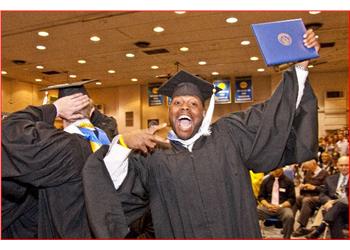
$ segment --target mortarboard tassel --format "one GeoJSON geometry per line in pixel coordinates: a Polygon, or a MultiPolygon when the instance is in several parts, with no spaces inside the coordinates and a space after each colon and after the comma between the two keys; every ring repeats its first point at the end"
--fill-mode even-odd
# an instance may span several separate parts
{"type": "Polygon", "coordinates": [[[48,104],[48,91],[45,91],[45,97],[44,97],[42,105],[44,105],[48,104]]]}

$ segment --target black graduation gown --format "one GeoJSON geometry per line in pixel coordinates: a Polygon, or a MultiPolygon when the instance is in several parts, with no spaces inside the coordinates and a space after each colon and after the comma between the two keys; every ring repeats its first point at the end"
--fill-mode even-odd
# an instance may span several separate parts
{"type": "Polygon", "coordinates": [[[3,121],[2,128],[2,238],[87,238],[91,237],[85,209],[81,176],[81,170],[88,156],[92,153],[89,143],[81,135],[71,134],[54,128],[53,124],[56,114],[55,106],[51,104],[38,107],[30,106],[23,110],[12,114],[3,121]]]}
{"type": "Polygon", "coordinates": [[[271,99],[262,104],[252,106],[248,111],[229,114],[212,125],[212,135],[203,136],[195,142],[192,153],[178,144],[172,144],[172,148],[167,150],[157,150],[147,157],[134,153],[130,154],[128,174],[118,191],[114,190],[106,169],[99,167],[104,165],[103,158],[109,147],[103,147],[89,158],[83,170],[83,178],[89,218],[95,235],[99,237],[122,237],[123,227],[142,215],[148,204],[151,209],[156,237],[161,238],[261,238],[255,202],[250,179],[249,170],[256,172],[267,172],[277,167],[310,159],[317,156],[317,101],[309,84],[306,84],[303,96],[297,112],[295,109],[298,89],[295,71],[292,69],[284,73],[282,82],[277,89],[271,99]],[[126,215],[126,221],[119,215],[121,205],[126,215]],[[101,204],[96,207],[96,199],[101,204]]]}
{"type": "Polygon", "coordinates": [[[103,114],[99,111],[96,108],[91,116],[90,120],[93,125],[104,130],[110,140],[111,141],[118,133],[117,122],[114,117],[110,117],[103,114]]]}

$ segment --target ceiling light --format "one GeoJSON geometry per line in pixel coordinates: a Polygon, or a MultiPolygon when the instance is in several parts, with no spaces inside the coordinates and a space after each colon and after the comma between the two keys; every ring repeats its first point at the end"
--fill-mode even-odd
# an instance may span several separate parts
{"type": "Polygon", "coordinates": [[[86,62],[86,60],[81,59],[77,61],[79,64],[85,64],[86,62]]]}
{"type": "Polygon", "coordinates": [[[131,81],[136,82],[139,80],[136,78],[132,78],[131,81]]]}
{"type": "Polygon", "coordinates": [[[181,15],[181,14],[185,14],[187,12],[185,11],[175,11],[175,13],[181,15]]]}
{"type": "Polygon", "coordinates": [[[40,65],[37,65],[36,68],[39,69],[44,69],[44,66],[40,65]]]}
{"type": "Polygon", "coordinates": [[[313,65],[308,65],[308,68],[313,68],[315,66],[313,65]]]}
{"type": "Polygon", "coordinates": [[[164,28],[159,26],[155,27],[154,26],[153,31],[159,33],[164,31],[164,28]]]}
{"type": "Polygon", "coordinates": [[[36,82],[42,82],[42,79],[35,79],[36,82]]]}
{"type": "Polygon", "coordinates": [[[186,47],[182,47],[181,46],[180,51],[185,52],[186,52],[190,49],[186,47]]]}
{"type": "Polygon", "coordinates": [[[151,69],[159,69],[159,67],[160,66],[155,65],[151,66],[151,69]]]}
{"type": "Polygon", "coordinates": [[[45,31],[39,31],[38,34],[40,36],[45,37],[49,36],[49,33],[45,31]]]}
{"type": "Polygon", "coordinates": [[[97,81],[95,84],[98,85],[102,85],[102,82],[97,81]]]}
{"type": "Polygon", "coordinates": [[[91,38],[90,36],[90,40],[94,42],[97,42],[101,40],[100,37],[96,36],[92,36],[91,38]]]}
{"type": "Polygon", "coordinates": [[[2,76],[3,75],[6,75],[8,73],[5,71],[1,71],[2,76]]]}
{"type": "Polygon", "coordinates": [[[108,73],[112,74],[116,73],[116,71],[111,69],[112,70],[108,70],[108,73]]]}
{"type": "Polygon", "coordinates": [[[39,50],[44,50],[47,48],[43,45],[38,45],[35,47],[39,50]]]}
{"type": "Polygon", "coordinates": [[[205,61],[199,61],[198,64],[201,65],[206,65],[208,63],[205,61]]]}
{"type": "Polygon", "coordinates": [[[210,74],[215,75],[219,75],[219,72],[213,72],[210,74]]]}
{"type": "Polygon", "coordinates": [[[245,40],[241,42],[241,45],[245,46],[250,44],[250,41],[246,40],[245,40]]]}
{"type": "Polygon", "coordinates": [[[322,12],[320,11],[309,11],[309,14],[314,15],[316,15],[322,12]]]}
{"type": "Polygon", "coordinates": [[[73,74],[69,75],[70,78],[76,78],[77,76],[73,74]]]}
{"type": "Polygon", "coordinates": [[[231,18],[227,18],[226,21],[228,23],[235,23],[239,20],[238,19],[234,17],[229,17],[231,18]]]}
{"type": "Polygon", "coordinates": [[[126,57],[131,58],[135,57],[135,54],[131,53],[128,53],[127,52],[126,57]]]}
{"type": "Polygon", "coordinates": [[[264,72],[266,70],[263,68],[258,68],[257,71],[260,72],[264,72]]]}
{"type": "Polygon", "coordinates": [[[251,61],[255,61],[259,60],[259,58],[255,56],[251,57],[250,58],[251,61]]]}

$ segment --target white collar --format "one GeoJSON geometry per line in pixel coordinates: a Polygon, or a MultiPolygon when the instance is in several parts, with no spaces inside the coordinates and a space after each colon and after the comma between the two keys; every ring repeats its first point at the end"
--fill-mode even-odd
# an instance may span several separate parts
{"type": "Polygon", "coordinates": [[[85,118],[84,119],[80,119],[75,121],[65,128],[64,127],[64,131],[69,133],[72,134],[78,134],[83,135],[83,134],[78,127],[79,124],[84,123],[91,123],[89,119],[85,118]]]}

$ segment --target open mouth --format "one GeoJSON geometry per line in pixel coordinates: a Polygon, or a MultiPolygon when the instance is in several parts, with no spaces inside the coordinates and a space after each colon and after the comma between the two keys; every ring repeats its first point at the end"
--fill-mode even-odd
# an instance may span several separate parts
{"type": "Polygon", "coordinates": [[[181,115],[177,120],[177,122],[179,126],[179,128],[183,130],[187,130],[187,129],[191,128],[192,124],[192,120],[189,116],[185,115],[181,115]]]}

